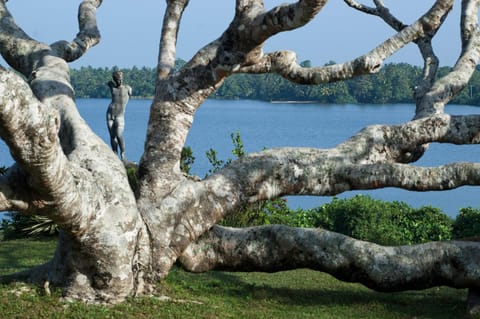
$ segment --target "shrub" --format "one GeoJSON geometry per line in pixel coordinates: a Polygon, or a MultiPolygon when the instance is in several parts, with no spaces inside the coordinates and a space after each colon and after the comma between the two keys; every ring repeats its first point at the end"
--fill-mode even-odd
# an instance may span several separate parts
{"type": "Polygon", "coordinates": [[[458,239],[465,238],[480,237],[480,210],[470,207],[460,209],[459,214],[453,224],[453,238],[458,239]]]}
{"type": "Polygon", "coordinates": [[[137,167],[133,166],[129,166],[131,167],[126,167],[127,176],[129,183],[130,186],[133,192],[134,192],[138,191],[138,187],[139,187],[138,183],[137,174],[137,167]]]}
{"type": "Polygon", "coordinates": [[[334,198],[332,202],[315,209],[318,215],[316,226],[347,235],[359,239],[373,242],[384,245],[399,245],[412,244],[430,241],[451,239],[452,220],[438,209],[430,207],[423,207],[419,209],[415,209],[403,202],[388,202],[374,199],[369,196],[358,195],[349,199],[340,199],[334,198]]]}
{"type": "Polygon", "coordinates": [[[412,243],[421,243],[431,241],[451,240],[452,236],[453,220],[441,211],[440,209],[429,206],[425,206],[418,209],[413,209],[408,218],[410,225],[408,228],[412,232],[413,238],[412,243]]]}

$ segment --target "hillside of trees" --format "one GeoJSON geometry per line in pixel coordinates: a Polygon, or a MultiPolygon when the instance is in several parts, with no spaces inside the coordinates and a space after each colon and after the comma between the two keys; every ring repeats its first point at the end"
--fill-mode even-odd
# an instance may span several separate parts
{"type": "MultiPolygon", "coordinates": [[[[238,74],[228,78],[220,88],[211,98],[224,99],[250,99],[268,101],[311,101],[319,103],[338,104],[352,103],[371,104],[413,103],[411,83],[415,83],[421,75],[421,68],[403,63],[387,64],[377,74],[360,77],[348,81],[314,86],[308,86],[293,84],[274,74],[260,75],[238,74]]],[[[109,68],[94,68],[89,66],[71,70],[72,83],[79,98],[111,98],[107,84],[115,67],[109,68]]],[[[134,67],[130,69],[123,69],[125,82],[133,87],[133,96],[138,97],[149,97],[153,96],[155,80],[155,68],[143,67],[134,67]]],[[[458,104],[480,105],[480,77],[478,66],[469,86],[452,102],[458,104]]],[[[440,71],[440,76],[448,72],[449,67],[443,67],[440,71]]],[[[177,60],[177,66],[183,65],[185,61],[177,60]]],[[[307,66],[311,63],[304,60],[303,65],[307,66]]]]}

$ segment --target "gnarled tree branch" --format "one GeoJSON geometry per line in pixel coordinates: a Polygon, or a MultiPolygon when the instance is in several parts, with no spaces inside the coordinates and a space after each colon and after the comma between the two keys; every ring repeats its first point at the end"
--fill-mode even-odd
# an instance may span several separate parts
{"type": "Polygon", "coordinates": [[[445,76],[437,80],[426,94],[420,99],[417,102],[416,118],[436,113],[443,113],[445,105],[458,95],[467,84],[471,77],[480,58],[480,34],[478,28],[478,9],[480,2],[475,0],[470,1],[462,1],[462,20],[461,24],[462,42],[462,51],[453,69],[445,76]]]}
{"type": "Polygon", "coordinates": [[[237,72],[248,73],[277,73],[291,81],[302,84],[319,84],[326,83],[348,79],[355,76],[378,72],[383,61],[408,43],[416,41],[421,38],[425,37],[425,34],[434,32],[438,29],[453,5],[453,1],[439,1],[424,15],[411,25],[403,28],[396,34],[365,55],[347,63],[331,65],[323,67],[306,68],[299,66],[296,60],[296,55],[292,52],[277,52],[265,55],[259,62],[253,65],[240,68],[237,72]]]}
{"type": "Polygon", "coordinates": [[[157,80],[165,79],[174,68],[176,55],[176,45],[180,22],[184,11],[190,0],[183,0],[179,1],[175,0],[168,0],[163,21],[162,33],[159,52],[157,76],[157,80]]]}
{"type": "Polygon", "coordinates": [[[58,132],[60,128],[60,118],[58,112],[42,104],[35,98],[27,84],[17,75],[10,71],[0,70],[0,137],[7,143],[14,159],[28,174],[29,183],[42,197],[45,201],[49,202],[51,209],[55,209],[63,214],[54,214],[53,218],[61,225],[72,225],[72,220],[76,219],[79,212],[69,209],[73,207],[83,206],[80,194],[77,189],[76,182],[70,164],[63,151],[59,141],[58,132]]]}
{"type": "Polygon", "coordinates": [[[452,163],[436,167],[417,167],[405,164],[392,164],[346,165],[336,170],[335,177],[345,185],[348,185],[349,189],[353,190],[370,189],[375,189],[387,187],[395,187],[413,191],[419,191],[448,190],[467,185],[480,185],[480,163],[452,163]]]}
{"type": "Polygon", "coordinates": [[[79,32],[74,40],[70,42],[64,41],[60,41],[52,44],[51,47],[55,54],[68,62],[71,62],[76,60],[82,56],[92,47],[99,43],[100,39],[100,33],[97,26],[96,17],[96,10],[101,4],[103,0],[85,0],[80,5],[78,11],[79,32]]]}
{"type": "Polygon", "coordinates": [[[390,26],[398,32],[407,26],[390,13],[389,9],[385,7],[383,1],[379,0],[374,0],[375,8],[365,5],[360,3],[355,0],[343,0],[347,5],[357,10],[368,14],[377,16],[383,19],[390,26]]]}
{"type": "Polygon", "coordinates": [[[267,39],[278,33],[295,29],[303,26],[313,19],[321,10],[327,2],[327,0],[300,0],[295,3],[277,6],[267,12],[266,12],[254,17],[251,25],[245,25],[245,30],[250,32],[253,39],[258,43],[262,43],[267,39]]]}
{"type": "MultiPolygon", "coordinates": [[[[222,185],[230,185],[228,194],[244,194],[237,199],[253,201],[288,195],[334,195],[347,190],[395,186],[413,190],[435,190],[475,184],[479,180],[476,172],[477,164],[462,163],[431,169],[395,164],[396,163],[407,163],[417,158],[414,153],[419,146],[433,142],[463,144],[480,144],[480,115],[462,116],[451,116],[444,114],[392,126],[384,125],[370,126],[335,148],[327,150],[304,148],[288,148],[274,149],[248,155],[234,162],[205,181],[220,179],[222,185]],[[373,167],[379,164],[379,170],[387,174],[384,175],[375,173],[373,167]],[[381,175],[384,180],[368,180],[381,175]]],[[[218,188],[219,195],[223,192],[218,188]]],[[[229,204],[234,203],[230,198],[229,204]]],[[[217,198],[218,203],[222,198],[217,198]]]]}
{"type": "Polygon", "coordinates": [[[397,291],[409,289],[424,289],[435,286],[444,285],[457,288],[480,287],[480,275],[478,271],[478,265],[480,261],[480,244],[476,242],[434,242],[420,245],[408,246],[386,247],[367,242],[352,239],[346,236],[320,229],[293,228],[277,225],[238,229],[215,226],[203,237],[188,247],[180,259],[183,266],[190,271],[201,272],[215,269],[237,271],[261,271],[272,272],[300,268],[308,268],[328,273],[343,281],[358,282],[378,291],[397,291]]]}
{"type": "Polygon", "coordinates": [[[8,64],[28,78],[33,70],[39,58],[44,52],[49,50],[48,46],[33,39],[24,32],[15,22],[3,1],[0,1],[0,52],[8,64]]]}
{"type": "Polygon", "coordinates": [[[307,148],[289,148],[273,149],[244,156],[201,182],[186,181],[177,185],[176,189],[164,200],[169,210],[183,210],[182,217],[172,221],[169,225],[173,230],[172,237],[168,239],[173,255],[181,253],[191,241],[195,240],[209,227],[228,214],[235,214],[242,207],[250,203],[287,195],[307,195],[330,196],[351,190],[374,189],[385,187],[396,187],[414,191],[444,190],[466,185],[476,185],[480,183],[479,163],[454,163],[443,166],[430,168],[399,164],[410,162],[418,158],[414,153],[419,146],[433,142],[463,144],[480,144],[480,115],[452,116],[442,114],[397,125],[378,125],[367,127],[352,138],[332,149],[326,150],[307,148]],[[173,209],[171,200],[176,203],[176,209],[173,209]]]}
{"type": "MultiPolygon", "coordinates": [[[[438,58],[435,54],[432,45],[432,40],[439,28],[435,28],[423,34],[424,36],[414,41],[417,45],[420,51],[424,61],[423,76],[421,81],[415,87],[415,97],[417,101],[421,100],[431,87],[434,82],[437,72],[439,64],[438,58]]],[[[398,32],[406,27],[406,25],[394,16],[381,0],[374,0],[375,8],[374,8],[361,4],[354,0],[344,0],[345,3],[351,7],[367,14],[378,16],[395,30],[398,32]]],[[[441,21],[444,21],[447,16],[448,12],[448,11],[441,17],[441,21]]]]}
{"type": "Polygon", "coordinates": [[[27,214],[40,214],[43,212],[51,210],[51,202],[45,200],[43,196],[36,191],[29,182],[29,175],[16,164],[6,170],[5,174],[0,176],[0,211],[14,211],[27,214]]]}

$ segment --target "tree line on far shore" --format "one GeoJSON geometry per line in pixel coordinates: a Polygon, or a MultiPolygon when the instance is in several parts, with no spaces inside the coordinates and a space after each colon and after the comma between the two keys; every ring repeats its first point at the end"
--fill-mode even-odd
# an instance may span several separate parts
{"type": "MultiPolygon", "coordinates": [[[[413,103],[413,87],[423,73],[421,67],[403,63],[391,63],[385,65],[377,74],[362,76],[348,81],[312,86],[294,84],[274,74],[257,75],[243,74],[237,74],[227,79],[223,85],[210,97],[218,99],[247,99],[267,101],[309,101],[330,104],[380,104],[413,103]]],[[[117,67],[94,68],[90,66],[71,70],[72,83],[78,98],[111,98],[107,83],[111,80],[112,71],[117,67]]],[[[155,84],[155,68],[134,66],[133,68],[123,69],[125,82],[133,87],[133,96],[138,97],[148,98],[153,96],[155,84]]],[[[475,72],[468,86],[452,103],[457,104],[480,105],[480,81],[479,66],[475,72]]],[[[449,67],[442,67],[439,72],[440,76],[448,72],[449,67]]],[[[309,60],[300,63],[304,66],[310,66],[309,60]]],[[[177,60],[177,66],[184,64],[184,60],[177,60]]]]}

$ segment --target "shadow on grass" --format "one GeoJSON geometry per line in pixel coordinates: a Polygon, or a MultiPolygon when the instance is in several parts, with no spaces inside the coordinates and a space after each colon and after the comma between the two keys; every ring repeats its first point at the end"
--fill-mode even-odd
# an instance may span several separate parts
{"type": "MultiPolygon", "coordinates": [[[[421,291],[410,291],[399,293],[381,293],[373,291],[358,284],[343,283],[326,274],[305,269],[270,274],[260,273],[233,273],[213,271],[205,274],[192,274],[175,267],[165,281],[167,291],[192,299],[215,300],[220,303],[227,304],[227,310],[259,304],[257,309],[272,308],[278,311],[295,312],[308,311],[315,314],[319,308],[327,308],[326,313],[345,309],[364,313],[363,318],[368,318],[370,309],[380,309],[385,313],[394,314],[393,318],[464,318],[466,303],[466,291],[446,288],[437,288],[421,291]],[[234,305],[233,299],[241,301],[234,305]]],[[[0,242],[0,275],[8,275],[44,263],[52,256],[56,243],[48,239],[39,241],[39,239],[8,242],[0,242]]],[[[384,318],[380,315],[375,318],[384,318]]]]}
{"type": "Polygon", "coordinates": [[[416,317],[437,318],[461,318],[465,315],[466,305],[466,290],[460,290],[443,287],[419,291],[410,291],[395,293],[382,293],[371,290],[361,285],[341,282],[326,274],[305,270],[271,274],[212,272],[204,274],[179,274],[175,276],[186,277],[180,280],[188,290],[207,296],[215,297],[221,295],[230,297],[251,299],[257,302],[269,302],[273,301],[278,304],[293,306],[310,307],[320,305],[333,308],[338,307],[368,308],[372,305],[379,305],[389,313],[396,313],[401,317],[412,318],[416,317]]]}
{"type": "Polygon", "coordinates": [[[38,237],[40,238],[22,239],[7,241],[0,241],[0,276],[8,277],[8,276],[18,272],[21,272],[47,262],[53,255],[56,243],[55,238],[48,238],[38,237]]]}

